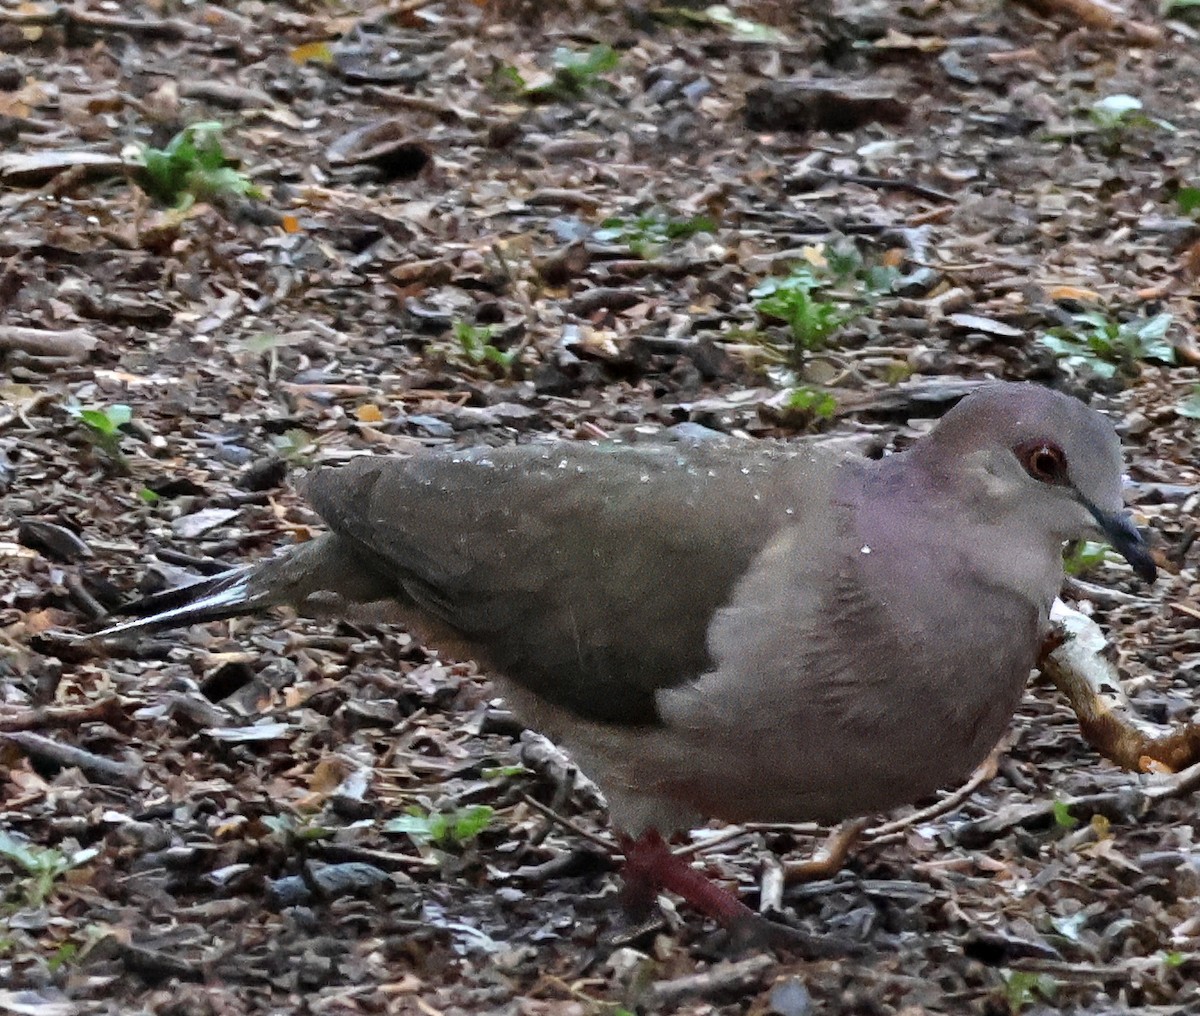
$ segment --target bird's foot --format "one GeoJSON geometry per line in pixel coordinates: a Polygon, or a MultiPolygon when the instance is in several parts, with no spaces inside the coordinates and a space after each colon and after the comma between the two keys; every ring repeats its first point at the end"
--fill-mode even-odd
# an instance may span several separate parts
{"type": "Polygon", "coordinates": [[[665,889],[681,897],[694,908],[717,921],[727,931],[729,947],[736,952],[754,949],[780,950],[811,958],[851,955],[862,950],[854,943],[828,936],[817,936],[770,920],[742,903],[734,893],[718,885],[688,863],[687,859],[675,854],[657,831],[651,830],[636,839],[621,835],[620,844],[625,857],[621,903],[632,916],[643,917],[650,913],[659,892],[665,889]]]}
{"type": "Polygon", "coordinates": [[[719,886],[689,864],[686,859],[673,853],[663,837],[655,830],[649,830],[637,839],[627,836],[619,837],[624,856],[622,903],[628,912],[642,916],[651,909],[659,892],[664,889],[677,894],[696,909],[728,928],[757,915],[730,891],[719,886]]]}

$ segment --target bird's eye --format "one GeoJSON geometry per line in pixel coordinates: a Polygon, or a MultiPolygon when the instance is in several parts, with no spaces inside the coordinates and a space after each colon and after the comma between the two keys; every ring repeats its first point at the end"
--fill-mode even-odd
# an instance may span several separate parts
{"type": "Polygon", "coordinates": [[[1065,455],[1057,445],[1048,441],[1038,440],[1023,443],[1014,450],[1025,471],[1032,477],[1041,482],[1055,484],[1066,483],[1067,465],[1065,455]]]}

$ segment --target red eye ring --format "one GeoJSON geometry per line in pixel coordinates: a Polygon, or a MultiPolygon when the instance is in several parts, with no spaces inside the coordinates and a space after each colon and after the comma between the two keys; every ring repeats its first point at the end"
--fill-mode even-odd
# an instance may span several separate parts
{"type": "Polygon", "coordinates": [[[1060,447],[1051,441],[1043,440],[1026,441],[1013,450],[1022,466],[1029,475],[1040,482],[1055,484],[1066,483],[1067,465],[1066,458],[1060,447]]]}

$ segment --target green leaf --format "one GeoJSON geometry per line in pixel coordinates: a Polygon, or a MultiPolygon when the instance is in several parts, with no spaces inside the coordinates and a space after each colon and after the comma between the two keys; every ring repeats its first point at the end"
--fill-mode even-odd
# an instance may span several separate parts
{"type": "Polygon", "coordinates": [[[1131,112],[1140,111],[1143,107],[1142,102],[1135,97],[1127,94],[1115,94],[1101,99],[1092,104],[1092,110],[1105,116],[1121,117],[1131,112]]]}
{"type": "Polygon", "coordinates": [[[133,412],[130,406],[123,404],[116,404],[106,408],[104,412],[112,426],[115,428],[128,424],[132,419],[133,412]]]}
{"type": "Polygon", "coordinates": [[[89,427],[101,434],[114,434],[117,428],[103,410],[85,409],[79,412],[80,419],[89,427]]]}
{"type": "Polygon", "coordinates": [[[809,387],[799,387],[792,390],[788,395],[785,401],[786,407],[790,410],[809,413],[818,418],[831,418],[838,408],[836,399],[832,394],[809,387]]]}
{"type": "Polygon", "coordinates": [[[603,44],[598,44],[582,54],[564,47],[557,47],[553,54],[552,62],[556,68],[590,78],[617,68],[620,61],[619,56],[613,48],[603,44]]]}
{"type": "Polygon", "coordinates": [[[521,776],[531,772],[528,768],[520,764],[494,767],[486,767],[481,770],[481,778],[487,781],[491,781],[511,778],[521,776]]]}
{"type": "Polygon", "coordinates": [[[1180,416],[1190,419],[1200,420],[1200,384],[1193,387],[1191,394],[1175,405],[1175,412],[1180,416]]]}
{"type": "Polygon", "coordinates": [[[47,963],[48,970],[53,973],[62,967],[71,963],[76,957],[78,953],[78,946],[71,942],[64,942],[49,959],[47,963]]]}
{"type": "Polygon", "coordinates": [[[493,808],[483,805],[475,805],[455,812],[451,814],[450,837],[457,842],[461,842],[474,838],[485,829],[490,822],[494,812],[493,808]]]}
{"type": "Polygon", "coordinates": [[[183,128],[161,150],[142,145],[139,155],[143,170],[141,184],[158,200],[180,207],[188,207],[198,199],[230,194],[259,198],[264,194],[247,176],[236,169],[223,151],[220,139],[223,128],[218,121],[202,121],[183,128]]]}
{"type": "Polygon", "coordinates": [[[43,849],[32,844],[28,844],[11,836],[7,833],[0,831],[0,856],[5,857],[19,865],[28,872],[36,871],[40,862],[38,852],[43,849]]]}
{"type": "Polygon", "coordinates": [[[1050,975],[1029,971],[1004,971],[1003,975],[1005,979],[1005,989],[1010,1012],[1016,1015],[1039,997],[1047,1001],[1052,1001],[1057,992],[1058,982],[1050,975]]]}
{"type": "Polygon", "coordinates": [[[150,505],[155,505],[159,503],[161,499],[160,495],[148,487],[143,487],[137,492],[137,496],[144,502],[150,505]]]}
{"type": "MultiPolygon", "coordinates": [[[[1176,194],[1176,201],[1181,211],[1186,215],[1190,215],[1200,209],[1200,187],[1188,186],[1179,189],[1176,194]]],[[[1197,0],[1197,6],[1200,7],[1200,0],[1197,0]]]]}
{"type": "Polygon", "coordinates": [[[788,41],[787,35],[781,30],[736,15],[727,5],[719,4],[706,7],[704,14],[713,25],[726,28],[733,37],[752,42],[782,44],[788,41]]]}
{"type": "Polygon", "coordinates": [[[407,814],[393,819],[385,824],[384,831],[406,834],[418,843],[430,842],[442,845],[461,843],[474,838],[487,827],[494,813],[492,808],[481,804],[444,813],[440,812],[430,813],[416,807],[410,808],[407,814]]]}
{"type": "Polygon", "coordinates": [[[1105,544],[1081,540],[1074,543],[1064,555],[1064,570],[1071,575],[1079,575],[1102,563],[1105,559],[1108,551],[1105,544]]]}
{"type": "Polygon", "coordinates": [[[1055,824],[1061,829],[1069,831],[1075,828],[1079,825],[1079,820],[1073,817],[1070,813],[1069,805],[1062,801],[1056,800],[1052,805],[1055,824]]]}

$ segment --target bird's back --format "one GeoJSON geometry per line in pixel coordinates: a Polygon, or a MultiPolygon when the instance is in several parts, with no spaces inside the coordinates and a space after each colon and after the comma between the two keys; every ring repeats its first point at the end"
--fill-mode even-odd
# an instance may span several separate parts
{"type": "Polygon", "coordinates": [[[723,442],[716,445],[651,447],[613,445],[523,446],[426,455],[408,460],[367,458],[313,476],[308,498],[339,538],[354,546],[361,561],[382,576],[419,613],[460,638],[475,656],[531,692],[586,719],[637,725],[658,723],[655,691],[686,682],[710,668],[707,629],[716,611],[728,601],[738,580],[773,533],[811,515],[812,494],[834,467],[828,454],[759,443],[723,442]]]}

